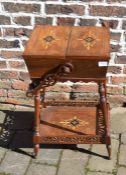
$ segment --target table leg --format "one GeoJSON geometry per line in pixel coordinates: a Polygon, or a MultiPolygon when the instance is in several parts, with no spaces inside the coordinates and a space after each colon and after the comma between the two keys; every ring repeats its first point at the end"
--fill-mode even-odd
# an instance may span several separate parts
{"type": "Polygon", "coordinates": [[[107,142],[106,146],[108,151],[109,157],[110,160],[111,158],[111,145],[110,132],[109,121],[110,123],[110,118],[109,105],[107,105],[107,115],[108,113],[107,118],[107,129],[108,135],[107,133],[106,144],[107,142]]]}
{"type": "Polygon", "coordinates": [[[107,149],[108,151],[109,159],[111,159],[111,142],[109,130],[109,111],[106,98],[106,86],[105,82],[101,82],[103,83],[99,83],[99,87],[100,99],[100,104],[103,114],[105,122],[105,131],[106,137],[105,135],[107,149]]]}
{"type": "Polygon", "coordinates": [[[38,90],[35,95],[34,102],[35,100],[35,125],[34,136],[33,140],[34,138],[34,156],[36,157],[38,153],[40,145],[38,144],[40,143],[36,143],[39,141],[37,141],[40,136],[39,130],[40,122],[40,90],[38,90]]]}

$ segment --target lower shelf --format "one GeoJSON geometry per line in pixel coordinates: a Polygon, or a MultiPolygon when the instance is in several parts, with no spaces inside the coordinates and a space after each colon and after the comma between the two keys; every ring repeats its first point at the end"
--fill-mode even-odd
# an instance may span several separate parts
{"type": "Polygon", "coordinates": [[[45,108],[42,109],[42,112],[40,124],[40,136],[34,136],[34,143],[59,144],[71,144],[92,143],[105,143],[105,131],[104,118],[101,110],[98,104],[97,106],[93,107],[75,106],[77,107],[71,106],[49,106],[45,108]]]}

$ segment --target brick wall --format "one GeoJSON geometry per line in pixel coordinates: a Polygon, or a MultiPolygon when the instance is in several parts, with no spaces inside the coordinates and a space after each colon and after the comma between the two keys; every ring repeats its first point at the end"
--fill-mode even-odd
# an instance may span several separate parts
{"type": "MultiPolygon", "coordinates": [[[[108,77],[108,98],[111,103],[116,103],[121,105],[125,102],[126,88],[126,0],[122,1],[123,0],[49,0],[1,0],[0,3],[0,102],[6,103],[25,104],[31,104],[33,100],[25,97],[25,92],[28,86],[29,78],[26,66],[21,56],[24,48],[29,36],[32,29],[35,24],[67,25],[95,25],[99,26],[101,19],[105,21],[109,22],[111,30],[111,60],[109,66],[107,77],[108,77]]],[[[97,87],[93,84],[86,84],[86,86],[80,83],[73,84],[69,82],[64,84],[59,83],[54,88],[48,88],[47,98],[54,99],[59,97],[63,99],[84,99],[90,96],[91,92],[97,92],[97,87]],[[56,91],[60,93],[56,94],[56,91]]],[[[95,98],[95,93],[91,95],[95,98]]]]}

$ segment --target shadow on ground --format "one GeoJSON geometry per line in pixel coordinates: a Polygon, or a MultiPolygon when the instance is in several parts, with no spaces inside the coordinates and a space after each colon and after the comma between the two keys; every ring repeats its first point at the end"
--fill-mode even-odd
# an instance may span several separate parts
{"type": "MultiPolygon", "coordinates": [[[[5,148],[10,149],[19,153],[27,155],[32,156],[32,154],[25,151],[20,148],[33,148],[32,137],[33,133],[34,117],[34,112],[30,111],[15,111],[1,110],[1,113],[4,117],[4,119],[2,123],[0,123],[1,130],[0,133],[0,146],[5,148]]],[[[68,149],[76,151],[80,151],[80,152],[95,156],[102,157],[105,159],[109,159],[107,158],[109,157],[98,154],[86,149],[82,148],[78,148],[77,145],[63,145],[65,144],[60,145],[56,145],[52,144],[52,145],[43,144],[42,146],[41,144],[41,148],[46,149],[68,149]]]]}
{"type": "Polygon", "coordinates": [[[30,111],[31,112],[23,111],[8,111],[4,110],[2,111],[1,111],[4,116],[4,120],[2,124],[1,122],[1,129],[2,127],[0,134],[0,145],[8,148],[12,148],[27,147],[32,147],[32,141],[33,125],[34,113],[30,111]]]}

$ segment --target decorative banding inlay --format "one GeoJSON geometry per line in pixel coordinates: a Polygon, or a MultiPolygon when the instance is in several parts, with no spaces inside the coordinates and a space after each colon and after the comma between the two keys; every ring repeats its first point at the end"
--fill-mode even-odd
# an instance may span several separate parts
{"type": "Polygon", "coordinates": [[[66,136],[67,137],[63,136],[59,136],[58,138],[58,136],[52,137],[48,136],[46,137],[42,137],[41,140],[43,143],[99,143],[103,142],[99,136],[70,136],[72,137],[66,136]]]}

